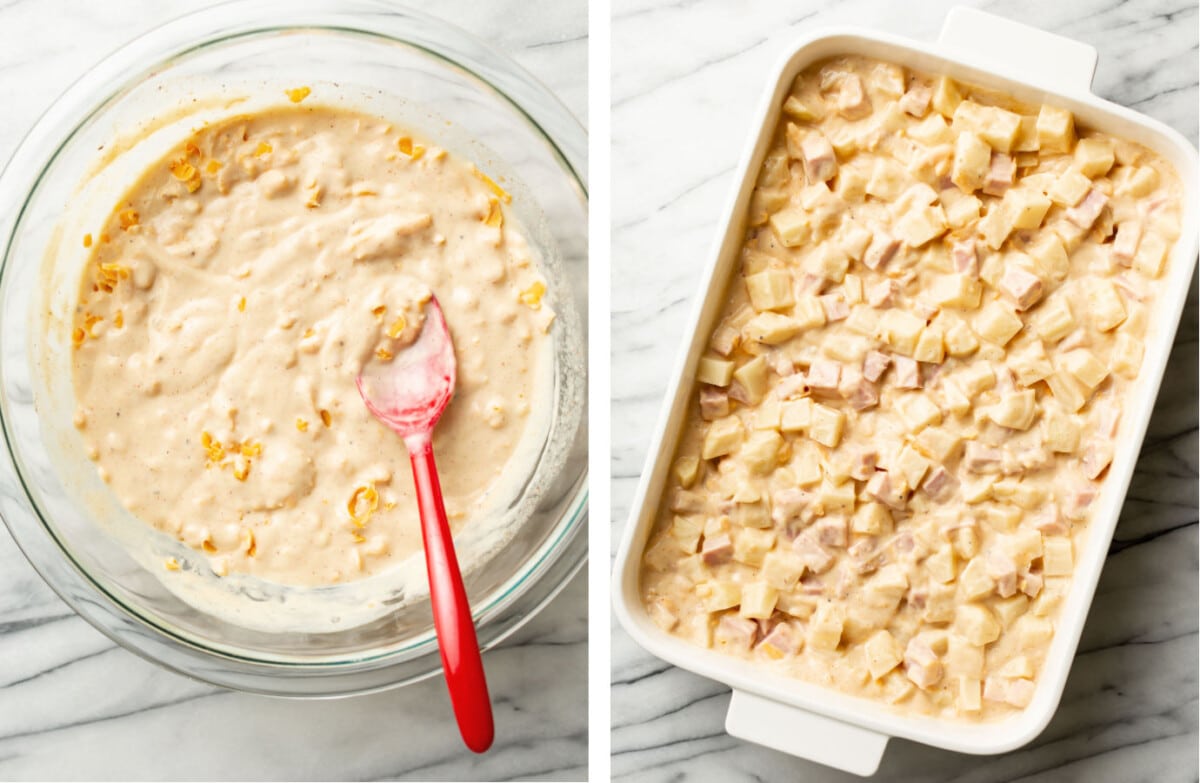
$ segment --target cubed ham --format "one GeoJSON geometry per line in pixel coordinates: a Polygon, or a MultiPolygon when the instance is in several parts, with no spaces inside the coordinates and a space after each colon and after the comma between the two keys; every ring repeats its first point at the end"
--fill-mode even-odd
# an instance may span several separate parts
{"type": "Polygon", "coordinates": [[[1096,480],[1111,463],[1114,453],[1112,443],[1106,440],[1093,440],[1087,444],[1084,450],[1082,461],[1083,472],[1089,479],[1096,480]]]}
{"type": "Polygon", "coordinates": [[[1034,694],[1035,686],[1032,680],[1021,678],[1007,678],[996,676],[988,676],[985,681],[983,691],[983,698],[990,701],[1006,703],[1012,706],[1022,708],[1028,706],[1034,694]]]}
{"type": "Polygon", "coordinates": [[[895,282],[889,279],[884,279],[870,286],[866,291],[866,297],[868,302],[872,307],[881,308],[889,307],[893,304],[898,293],[898,287],[895,282]]]}
{"type": "Polygon", "coordinates": [[[906,491],[902,481],[894,481],[888,471],[876,471],[868,481],[866,489],[867,493],[891,508],[897,510],[903,510],[906,506],[906,491]]]}
{"type": "Polygon", "coordinates": [[[990,165],[983,184],[982,189],[985,194],[995,196],[1003,196],[1006,191],[1014,185],[1016,173],[1016,162],[1012,157],[1005,153],[993,151],[991,154],[990,165]]]}
{"type": "Polygon", "coordinates": [[[1069,522],[1060,515],[1058,505],[1051,501],[1038,510],[1031,520],[1032,526],[1044,535],[1060,536],[1069,534],[1070,530],[1069,522]]]}
{"type": "Polygon", "coordinates": [[[840,377],[841,367],[839,363],[821,359],[812,361],[806,374],[807,384],[809,388],[815,392],[836,392],[840,377]]]}
{"type": "Polygon", "coordinates": [[[796,288],[799,293],[805,295],[819,295],[828,281],[825,277],[811,274],[812,273],[804,273],[797,281],[796,288]]]}
{"type": "Polygon", "coordinates": [[[776,525],[785,526],[795,519],[802,517],[803,513],[811,506],[814,497],[813,493],[797,488],[787,488],[776,491],[772,496],[772,519],[776,525]]]}
{"type": "Polygon", "coordinates": [[[730,407],[728,394],[725,390],[706,385],[700,389],[699,399],[701,415],[704,420],[711,421],[728,416],[730,412],[730,407]]]}
{"type": "Polygon", "coordinates": [[[1040,470],[1051,466],[1053,460],[1052,456],[1043,445],[1029,445],[1017,451],[1016,460],[1022,469],[1020,472],[1040,470]]]}
{"type": "Polygon", "coordinates": [[[874,474],[878,458],[878,452],[874,450],[862,449],[855,453],[848,466],[849,475],[856,480],[865,481],[869,480],[874,474]]]}
{"type": "Polygon", "coordinates": [[[949,472],[942,465],[938,465],[927,474],[922,484],[923,491],[931,498],[935,500],[943,500],[953,492],[957,482],[949,472]]]}
{"type": "Polygon", "coordinates": [[[829,294],[818,297],[824,311],[827,322],[834,322],[844,320],[849,316],[850,310],[843,296],[839,294],[829,294]]]}
{"type": "Polygon", "coordinates": [[[848,542],[848,524],[846,518],[842,516],[825,516],[815,523],[811,528],[819,543],[823,546],[844,548],[848,542]]]}
{"type": "Polygon", "coordinates": [[[920,366],[915,360],[897,354],[893,359],[895,370],[893,379],[897,387],[903,389],[920,389],[922,385],[920,366]]]}
{"type": "Polygon", "coordinates": [[[860,77],[852,73],[842,78],[836,101],[837,111],[848,119],[862,119],[871,113],[871,106],[865,91],[860,77]]]}
{"type": "Polygon", "coordinates": [[[787,355],[780,351],[776,350],[771,352],[767,355],[767,361],[770,367],[782,378],[793,375],[796,371],[795,364],[787,355]]]}
{"type": "Polygon", "coordinates": [[[1129,220],[1120,222],[1117,227],[1116,237],[1112,245],[1112,258],[1123,266],[1130,267],[1136,254],[1142,234],[1142,224],[1138,221],[1129,220]]]}
{"type": "Polygon", "coordinates": [[[837,160],[833,149],[828,139],[818,131],[812,131],[805,136],[800,145],[800,150],[803,157],[804,168],[808,183],[813,184],[820,182],[825,182],[833,178],[837,172],[837,160]]]}
{"type": "Polygon", "coordinates": [[[1011,555],[994,548],[987,553],[984,561],[986,574],[995,581],[997,593],[1003,598],[1009,597],[1015,594],[1017,590],[1017,565],[1011,555]]]}
{"type": "Polygon", "coordinates": [[[756,649],[765,653],[770,657],[777,659],[793,655],[797,652],[799,647],[795,632],[788,623],[779,622],[762,639],[756,649]]]}
{"type": "Polygon", "coordinates": [[[952,246],[951,256],[956,272],[974,278],[978,278],[978,259],[975,239],[966,239],[955,242],[952,246]]]}
{"type": "Polygon", "coordinates": [[[852,569],[845,568],[839,570],[837,579],[834,590],[834,597],[839,600],[844,600],[849,596],[852,590],[858,586],[860,580],[858,574],[852,569]]]}
{"type": "Polygon", "coordinates": [[[775,387],[774,392],[779,399],[784,400],[799,396],[802,396],[807,387],[807,380],[804,374],[799,372],[796,372],[783,378],[775,387]]]}
{"type": "Polygon", "coordinates": [[[914,552],[915,548],[915,541],[911,532],[907,530],[904,530],[894,536],[889,545],[899,559],[914,552]]]}
{"type": "Polygon", "coordinates": [[[1148,298],[1148,293],[1142,284],[1124,274],[1118,274],[1113,279],[1114,285],[1120,289],[1122,293],[1131,299],[1139,302],[1144,301],[1148,298]]]}
{"type": "Polygon", "coordinates": [[[862,374],[865,379],[871,382],[878,382],[888,367],[891,361],[889,356],[878,351],[872,350],[865,355],[863,363],[862,374]]]}
{"type": "Polygon", "coordinates": [[[672,511],[683,514],[704,512],[708,510],[708,500],[706,494],[678,488],[672,493],[670,507],[672,511]]]}
{"type": "Polygon", "coordinates": [[[799,559],[812,574],[820,574],[830,570],[836,558],[821,545],[809,529],[797,536],[793,543],[793,548],[799,559]]]}
{"type": "Polygon", "coordinates": [[[885,232],[876,231],[863,257],[863,264],[873,270],[877,270],[885,264],[895,256],[900,246],[900,241],[894,238],[885,232]]]}
{"type": "Polygon", "coordinates": [[[1009,265],[1005,270],[1001,278],[999,288],[1011,298],[1018,310],[1022,311],[1028,309],[1040,299],[1043,289],[1043,282],[1038,276],[1018,266],[1009,265]]]}
{"type": "Polygon", "coordinates": [[[883,553],[877,549],[875,537],[869,537],[858,540],[847,550],[853,564],[853,570],[859,574],[867,574],[877,570],[882,563],[883,553]]]}
{"type": "Polygon", "coordinates": [[[714,631],[714,641],[717,646],[743,650],[749,650],[754,642],[758,629],[757,624],[752,620],[741,617],[733,612],[722,615],[714,631]]]}
{"type": "Polygon", "coordinates": [[[847,367],[842,370],[842,376],[839,385],[839,392],[846,401],[857,411],[866,410],[879,404],[879,391],[876,385],[866,380],[857,368],[847,367]]]}
{"type": "Polygon", "coordinates": [[[1075,206],[1067,209],[1066,216],[1068,220],[1083,229],[1088,229],[1093,225],[1108,202],[1108,197],[1099,189],[1091,188],[1081,202],[1075,206]]]}
{"type": "Polygon", "coordinates": [[[1096,434],[1101,437],[1108,438],[1114,438],[1117,433],[1119,425],[1121,413],[1121,408],[1115,403],[1109,402],[1097,407],[1096,411],[1097,427],[1096,434]]]}
{"type": "Polygon", "coordinates": [[[726,391],[729,399],[734,400],[746,406],[753,405],[753,401],[749,393],[741,383],[735,380],[731,384],[726,391]]]}
{"type": "Polygon", "coordinates": [[[729,533],[721,533],[713,536],[705,536],[701,550],[701,555],[704,563],[710,566],[730,562],[733,552],[733,545],[729,533]]]}
{"type": "Polygon", "coordinates": [[[999,473],[1003,464],[1003,453],[998,449],[972,440],[966,445],[962,462],[964,468],[969,472],[980,474],[986,474],[999,473]]]}
{"type": "Polygon", "coordinates": [[[810,596],[823,596],[826,592],[826,588],[824,580],[813,574],[806,574],[800,581],[799,588],[802,594],[810,596]]]}
{"type": "Polygon", "coordinates": [[[927,114],[932,96],[932,91],[927,85],[916,83],[899,99],[897,105],[902,111],[916,118],[922,118],[927,114]]]}
{"type": "Polygon", "coordinates": [[[943,668],[941,662],[926,641],[918,637],[913,637],[905,648],[904,661],[905,673],[912,682],[922,689],[931,688],[941,680],[943,675],[943,668]]]}
{"type": "Polygon", "coordinates": [[[1095,487],[1090,485],[1079,485],[1068,491],[1063,504],[1063,513],[1068,519],[1077,521],[1084,519],[1088,508],[1096,496],[1095,487]]]}
{"type": "Polygon", "coordinates": [[[911,302],[911,309],[913,314],[926,321],[930,321],[936,316],[940,309],[938,305],[923,300],[918,298],[911,302]]]}
{"type": "Polygon", "coordinates": [[[722,356],[729,356],[740,342],[740,332],[728,324],[724,324],[715,330],[710,341],[710,346],[714,351],[722,356]]]}
{"type": "Polygon", "coordinates": [[[1044,585],[1044,578],[1042,572],[1032,571],[1026,571],[1021,574],[1018,579],[1018,588],[1022,593],[1031,598],[1036,598],[1040,593],[1044,585]]]}

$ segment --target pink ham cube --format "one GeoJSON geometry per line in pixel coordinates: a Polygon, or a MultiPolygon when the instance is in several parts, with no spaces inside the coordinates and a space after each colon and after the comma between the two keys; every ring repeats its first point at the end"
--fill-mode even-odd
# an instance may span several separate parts
{"type": "Polygon", "coordinates": [[[985,194],[995,196],[1002,196],[1015,183],[1016,167],[1015,160],[1007,154],[993,151],[991,155],[990,167],[986,175],[982,189],[985,194]]]}
{"type": "Polygon", "coordinates": [[[699,400],[701,415],[704,420],[711,421],[728,416],[730,412],[729,396],[725,390],[706,385],[702,387],[699,396],[699,400]]]}
{"type": "Polygon", "coordinates": [[[1001,278],[999,287],[1013,300],[1018,310],[1025,311],[1040,299],[1043,289],[1043,282],[1038,276],[1018,266],[1009,265],[1005,270],[1001,278]]]}
{"type": "Polygon", "coordinates": [[[898,355],[893,358],[895,369],[893,378],[897,387],[903,389],[920,389],[922,385],[919,362],[907,357],[898,355]]]}
{"type": "Polygon", "coordinates": [[[1080,203],[1066,211],[1066,216],[1068,220],[1083,229],[1088,229],[1093,225],[1108,202],[1108,197],[1100,190],[1092,187],[1080,203]]]}
{"type": "Polygon", "coordinates": [[[967,239],[953,243],[951,251],[951,256],[956,272],[974,278],[978,278],[978,259],[975,239],[967,239]]]}
{"type": "Polygon", "coordinates": [[[878,382],[888,367],[891,361],[889,356],[878,351],[870,350],[864,358],[862,372],[864,379],[871,382],[878,382]]]}

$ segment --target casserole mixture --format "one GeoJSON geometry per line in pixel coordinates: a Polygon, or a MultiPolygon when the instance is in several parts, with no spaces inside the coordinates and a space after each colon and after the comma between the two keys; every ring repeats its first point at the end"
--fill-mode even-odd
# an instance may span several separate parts
{"type": "MultiPolygon", "coordinates": [[[[248,573],[282,584],[324,585],[366,577],[406,559],[422,546],[407,454],[401,440],[371,416],[356,391],[354,379],[367,361],[387,362],[420,332],[424,302],[436,291],[454,340],[459,368],[457,393],[436,430],[435,445],[449,519],[456,530],[483,508],[523,433],[554,312],[540,302],[546,289],[526,241],[505,208],[511,197],[482,172],[378,118],[330,108],[291,106],[205,126],[148,170],[124,197],[100,231],[83,239],[93,251],[82,281],[73,331],[77,425],[101,476],[133,515],[208,555],[214,573],[248,573]]],[[[296,104],[309,93],[303,88],[288,93],[296,104]]]]}
{"type": "Polygon", "coordinates": [[[1072,114],[1052,106],[1024,107],[1001,95],[861,57],[841,57],[813,66],[795,79],[750,203],[740,270],[697,372],[694,399],[642,564],[641,589],[645,608],[661,627],[694,642],[796,677],[928,715],[994,720],[1028,705],[1055,628],[1057,608],[1071,585],[1074,557],[1113,455],[1125,394],[1139,373],[1146,325],[1179,224],[1180,183],[1166,163],[1135,143],[1074,127],[1072,114]]]}

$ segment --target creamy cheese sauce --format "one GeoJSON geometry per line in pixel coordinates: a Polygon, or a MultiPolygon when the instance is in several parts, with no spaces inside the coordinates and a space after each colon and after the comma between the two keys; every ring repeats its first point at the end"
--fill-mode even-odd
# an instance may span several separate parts
{"type": "Polygon", "coordinates": [[[131,514],[206,554],[215,574],[244,573],[282,584],[319,586],[354,580],[384,571],[421,550],[420,530],[407,454],[400,439],[368,413],[353,382],[367,362],[388,362],[420,333],[423,303],[436,293],[454,340],[459,372],[456,394],[435,431],[434,444],[448,516],[455,531],[481,512],[512,459],[540,390],[535,386],[554,314],[541,300],[547,290],[522,233],[507,209],[508,193],[472,165],[375,117],[329,108],[300,106],[233,118],[204,128],[145,172],[114,210],[107,224],[83,241],[94,249],[82,281],[75,317],[74,381],[78,406],[75,423],[101,476],[131,514]]]}
{"type": "Polygon", "coordinates": [[[816,65],[796,78],[751,201],[740,271],[698,370],[695,397],[643,560],[641,590],[648,612],[663,629],[786,674],[919,713],[971,719],[998,719],[1029,704],[1057,623],[1057,616],[1121,427],[1123,400],[1140,371],[1146,327],[1171,247],[1179,234],[1180,183],[1167,163],[1136,144],[1082,128],[1061,108],[1021,106],[1001,95],[869,59],[847,56],[816,65]]]}

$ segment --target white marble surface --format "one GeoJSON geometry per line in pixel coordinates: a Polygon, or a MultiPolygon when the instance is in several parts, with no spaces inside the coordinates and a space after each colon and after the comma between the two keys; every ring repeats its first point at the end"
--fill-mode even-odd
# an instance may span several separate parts
{"type": "MultiPolygon", "coordinates": [[[[614,0],[613,52],[613,485],[614,547],[623,525],[665,389],[667,374],[713,237],[767,72],[790,41],[815,25],[861,24],[933,41],[952,0],[750,3],[614,0]]],[[[1197,775],[1197,321],[1195,280],[1164,387],[1061,707],[1045,734],[1024,750],[997,757],[970,757],[893,739],[886,753],[878,780],[978,783],[993,781],[1196,781],[1197,775]]],[[[635,645],[613,622],[613,776],[635,781],[852,780],[856,778],[733,739],[723,729],[729,689],[660,662],[635,645]]],[[[1089,42],[1101,52],[1095,91],[1173,125],[1195,143],[1197,135],[1197,7],[1194,0],[1024,0],[969,4],[1089,42]]]]}
{"type": "MultiPolygon", "coordinates": [[[[223,691],[170,674],[118,648],[76,616],[41,582],[5,532],[0,532],[0,779],[513,779],[584,779],[587,760],[586,669],[587,665],[586,580],[582,573],[541,615],[485,659],[496,708],[497,740],[491,753],[473,759],[459,742],[441,678],[379,695],[323,702],[283,701],[223,691]]],[[[8,0],[0,4],[0,160],[6,160],[27,128],[61,91],[88,66],[125,41],[177,15],[208,5],[200,0],[8,0]]],[[[436,12],[505,50],[557,92],[576,115],[586,120],[587,19],[584,0],[516,0],[483,4],[458,0],[436,3],[436,12]]]]}

